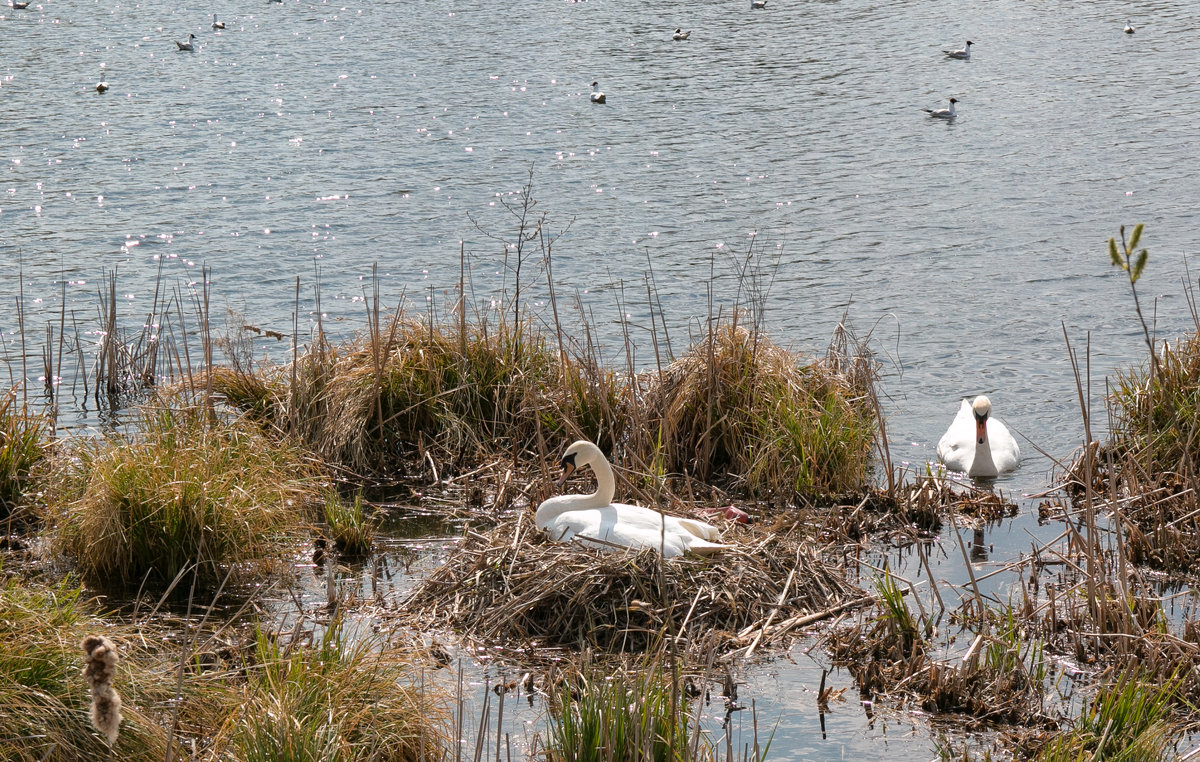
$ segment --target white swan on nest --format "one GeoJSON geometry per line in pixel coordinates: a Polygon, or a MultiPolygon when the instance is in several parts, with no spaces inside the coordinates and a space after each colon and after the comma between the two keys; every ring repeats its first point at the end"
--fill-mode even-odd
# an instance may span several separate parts
{"type": "Polygon", "coordinates": [[[964,472],[973,477],[994,477],[1001,473],[1013,470],[1018,466],[1020,454],[1017,442],[1003,423],[990,417],[991,405],[987,396],[978,396],[972,403],[964,398],[956,417],[939,442],[937,448],[938,459],[950,470],[964,472]]]}
{"type": "Polygon", "coordinates": [[[589,441],[581,440],[569,446],[562,457],[563,475],[556,483],[561,485],[576,470],[589,465],[596,474],[597,490],[590,495],[563,495],[547,499],[536,509],[535,524],[555,541],[575,539],[586,545],[604,547],[615,545],[636,549],[649,548],[659,550],[664,558],[677,557],[689,552],[701,555],[712,554],[729,547],[715,542],[720,539],[718,529],[699,520],[664,515],[655,510],[633,505],[612,502],[615,491],[615,480],[611,466],[599,448],[589,441]]]}

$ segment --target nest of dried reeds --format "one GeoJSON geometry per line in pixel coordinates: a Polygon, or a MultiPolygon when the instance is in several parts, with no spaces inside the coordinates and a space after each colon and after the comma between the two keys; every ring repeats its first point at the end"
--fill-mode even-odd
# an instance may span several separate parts
{"type": "Polygon", "coordinates": [[[773,534],[748,538],[738,546],[709,559],[689,558],[663,561],[655,551],[600,550],[549,541],[523,515],[484,534],[470,532],[448,562],[429,576],[400,607],[404,618],[416,625],[452,628],[475,642],[526,650],[547,647],[590,648],[613,652],[640,651],[670,641],[683,648],[694,646],[726,652],[741,648],[751,651],[779,642],[790,632],[872,600],[844,577],[843,570],[824,561],[796,538],[773,534]]]}

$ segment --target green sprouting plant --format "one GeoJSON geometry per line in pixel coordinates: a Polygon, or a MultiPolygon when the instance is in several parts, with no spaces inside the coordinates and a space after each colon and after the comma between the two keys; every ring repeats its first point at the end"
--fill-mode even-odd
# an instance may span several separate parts
{"type": "Polygon", "coordinates": [[[366,515],[363,499],[361,493],[356,494],[352,500],[346,501],[332,489],[326,493],[324,503],[324,515],[331,537],[341,552],[350,555],[363,555],[370,551],[375,533],[376,523],[374,518],[366,515]]]}
{"type": "Polygon", "coordinates": [[[1073,730],[1057,737],[1046,746],[1038,756],[1039,762],[1077,762],[1081,760],[1110,760],[1126,762],[1148,762],[1175,758],[1170,751],[1177,733],[1170,719],[1171,706],[1179,692],[1179,680],[1175,678],[1160,686],[1151,678],[1144,678],[1131,671],[1125,671],[1115,686],[1101,690],[1081,713],[1073,730]]]}
{"type": "Polygon", "coordinates": [[[884,610],[881,619],[886,625],[889,633],[898,640],[905,656],[910,655],[919,642],[919,624],[904,600],[903,593],[890,573],[885,569],[884,576],[877,578],[875,584],[881,598],[884,610]]]}
{"type": "Polygon", "coordinates": [[[1147,324],[1140,307],[1140,303],[1136,289],[1136,283],[1142,274],[1148,259],[1148,252],[1144,247],[1140,252],[1136,251],[1145,225],[1138,223],[1126,241],[1125,226],[1120,226],[1121,248],[1118,249],[1116,239],[1111,237],[1108,241],[1108,250],[1112,264],[1123,269],[1127,273],[1137,314],[1143,328],[1146,343],[1150,353],[1152,370],[1156,376],[1157,360],[1153,341],[1147,324]]]}
{"type": "MultiPolygon", "coordinates": [[[[696,759],[710,759],[712,751],[704,741],[696,737],[689,715],[688,706],[677,681],[661,663],[652,661],[640,668],[623,669],[611,675],[599,669],[591,670],[574,696],[566,685],[558,697],[559,710],[550,716],[546,757],[551,762],[685,762],[696,759]]],[[[762,749],[756,759],[762,759],[768,750],[762,749]]]]}
{"type": "Polygon", "coordinates": [[[435,762],[444,757],[443,728],[446,708],[437,695],[414,683],[411,665],[402,657],[369,640],[350,642],[336,620],[313,647],[283,644],[260,631],[258,635],[254,668],[243,687],[214,745],[227,751],[229,757],[250,762],[275,762],[317,760],[352,762],[359,760],[393,760],[397,762],[435,762]]]}

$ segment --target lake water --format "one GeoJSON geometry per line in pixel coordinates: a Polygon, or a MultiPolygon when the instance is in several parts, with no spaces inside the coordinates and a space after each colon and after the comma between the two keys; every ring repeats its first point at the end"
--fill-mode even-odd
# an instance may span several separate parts
{"type": "MultiPolygon", "coordinates": [[[[0,292],[10,372],[20,376],[15,299],[23,292],[27,334],[38,337],[59,320],[62,293],[82,324],[94,326],[96,284],[115,268],[124,317],[136,324],[151,302],[157,272],[186,295],[209,266],[217,310],[229,307],[260,327],[290,333],[297,277],[302,279],[304,319],[312,325],[316,276],[328,325],[345,334],[363,325],[363,299],[376,263],[384,302],[438,300],[457,283],[460,241],[470,255],[476,302],[487,303],[505,284],[503,239],[514,237],[510,204],[532,175],[533,196],[555,232],[554,271],[560,293],[580,292],[611,342],[620,336],[618,298],[634,324],[645,324],[645,278],[650,268],[678,350],[707,308],[710,283],[718,304],[732,305],[738,288],[737,263],[752,254],[769,286],[764,322],[774,340],[803,352],[821,352],[844,312],[884,360],[887,415],[893,458],[922,467],[963,396],[987,392],[998,415],[1024,436],[1022,468],[1000,485],[1014,495],[1046,488],[1052,463],[1032,445],[1062,459],[1083,439],[1062,324],[1080,350],[1090,334],[1097,404],[1104,375],[1146,355],[1124,274],[1108,263],[1104,242],[1124,224],[1146,223],[1150,262],[1138,290],[1162,337],[1173,337],[1193,325],[1182,290],[1187,258],[1200,250],[1200,154],[1197,150],[1200,7],[1188,2],[921,1],[903,2],[769,0],[767,10],[751,11],[747,0],[660,4],[622,0],[482,2],[61,3],[34,1],[27,10],[0,9],[0,292]],[[944,107],[952,95],[960,101],[954,122],[931,119],[920,109],[944,107]],[[973,40],[969,62],[942,55],[973,40]],[[593,79],[608,95],[603,106],[588,101],[593,79]],[[195,53],[175,49],[190,32],[198,35],[195,53]],[[693,31],[685,43],[670,40],[676,26],[693,31]],[[96,93],[102,68],[110,90],[96,93]],[[210,29],[214,11],[227,28],[210,29]]],[[[855,757],[836,745],[809,746],[811,724],[782,723],[796,759],[855,757]]],[[[995,531],[1005,553],[1025,550],[1033,522],[1026,516],[995,531]]],[[[261,350],[279,357],[282,345],[264,340],[261,350]]]]}

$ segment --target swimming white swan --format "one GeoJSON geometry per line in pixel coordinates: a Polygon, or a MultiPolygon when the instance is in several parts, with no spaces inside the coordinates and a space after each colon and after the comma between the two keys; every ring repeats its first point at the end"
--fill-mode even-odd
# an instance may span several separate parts
{"type": "Polygon", "coordinates": [[[956,117],[956,113],[955,104],[958,102],[956,98],[951,97],[949,100],[949,109],[930,109],[926,108],[922,110],[926,112],[931,116],[935,118],[952,119],[956,117]]]}
{"type": "Polygon", "coordinates": [[[963,49],[953,50],[946,50],[942,51],[949,57],[955,59],[970,60],[970,50],[973,43],[969,40],[967,40],[963,49]]]}
{"type": "Polygon", "coordinates": [[[592,86],[593,90],[590,96],[590,102],[602,104],[606,103],[606,99],[605,94],[598,89],[598,81],[593,81],[592,86]]]}
{"type": "Polygon", "coordinates": [[[937,454],[942,463],[950,470],[964,472],[973,477],[993,477],[1001,473],[1013,470],[1018,466],[1020,453],[1017,442],[1003,423],[990,417],[991,405],[987,396],[979,396],[972,402],[963,400],[957,415],[937,445],[937,454]]]}
{"type": "Polygon", "coordinates": [[[612,502],[615,490],[615,479],[610,465],[597,445],[582,439],[569,446],[562,458],[563,474],[556,484],[562,484],[572,472],[589,465],[596,474],[597,490],[589,495],[563,495],[547,499],[536,509],[535,524],[555,541],[576,539],[587,545],[609,547],[594,540],[630,548],[651,548],[659,550],[664,558],[678,557],[688,552],[703,555],[716,553],[728,546],[717,543],[720,537],[716,528],[702,521],[665,515],[649,508],[612,502]]]}
{"type": "Polygon", "coordinates": [[[1134,34],[1135,31],[1131,24],[1131,21],[1127,21],[1127,23],[1123,31],[1127,34],[1134,34]]]}
{"type": "Polygon", "coordinates": [[[691,31],[683,32],[681,28],[677,28],[674,33],[672,39],[675,41],[680,41],[687,40],[691,33],[691,31]]]}
{"type": "Polygon", "coordinates": [[[213,18],[212,27],[213,30],[220,30],[226,28],[224,22],[218,22],[216,14],[213,14],[213,18]]]}
{"type": "Polygon", "coordinates": [[[109,88],[106,80],[104,68],[104,64],[101,64],[100,78],[94,89],[99,93],[105,93],[109,88]]]}
{"type": "Polygon", "coordinates": [[[194,44],[195,34],[189,34],[188,40],[184,42],[175,41],[179,51],[194,51],[194,44]]]}

